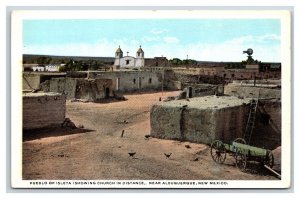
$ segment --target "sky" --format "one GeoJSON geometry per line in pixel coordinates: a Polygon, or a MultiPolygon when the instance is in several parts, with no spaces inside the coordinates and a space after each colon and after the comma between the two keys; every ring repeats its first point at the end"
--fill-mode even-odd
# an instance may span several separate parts
{"type": "Polygon", "coordinates": [[[247,58],[243,51],[251,47],[254,51],[253,58],[261,61],[280,62],[281,35],[280,30],[280,21],[276,19],[119,19],[107,19],[93,20],[89,19],[81,20],[54,20],[23,20],[23,54],[41,54],[50,55],[81,56],[114,57],[115,50],[120,46],[123,51],[124,55],[135,56],[140,44],[145,53],[145,58],[164,56],[170,59],[175,58],[185,59],[187,58],[202,61],[241,61],[247,58]]]}

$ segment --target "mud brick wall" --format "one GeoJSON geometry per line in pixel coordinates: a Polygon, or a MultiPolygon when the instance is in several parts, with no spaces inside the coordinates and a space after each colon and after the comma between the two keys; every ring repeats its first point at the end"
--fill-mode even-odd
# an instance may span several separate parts
{"type": "MultiPolygon", "coordinates": [[[[178,106],[169,106],[162,103],[158,103],[151,108],[150,114],[151,136],[159,138],[182,140],[200,143],[210,144],[214,139],[220,139],[226,142],[232,141],[236,138],[243,136],[249,112],[249,107],[247,103],[241,103],[237,105],[219,108],[215,108],[209,107],[205,108],[201,108],[178,106]]],[[[184,99],[179,101],[184,102],[184,99]]]]}
{"type": "Polygon", "coordinates": [[[242,104],[244,105],[218,109],[215,113],[215,121],[217,125],[216,126],[215,131],[218,139],[224,140],[224,141],[229,143],[230,142],[237,138],[243,138],[249,114],[249,104],[242,104]]]}
{"type": "Polygon", "coordinates": [[[113,87],[115,91],[123,93],[130,92],[141,91],[152,90],[156,90],[161,89],[162,81],[162,76],[160,72],[146,71],[108,71],[106,72],[90,72],[90,75],[89,73],[90,78],[99,79],[111,79],[112,81],[112,87],[113,87]]]}
{"type": "Polygon", "coordinates": [[[109,96],[113,96],[113,92],[112,81],[111,79],[92,79],[61,77],[63,78],[53,78],[42,83],[41,87],[44,92],[52,92],[63,93],[66,95],[67,99],[82,99],[95,102],[106,97],[106,90],[108,87],[108,94],[109,96]]]}
{"type": "Polygon", "coordinates": [[[41,88],[41,83],[42,83],[52,78],[65,77],[65,73],[58,73],[40,72],[23,72],[22,77],[22,84],[23,90],[34,90],[43,89],[45,88],[41,88]]]}
{"type": "Polygon", "coordinates": [[[50,81],[50,87],[49,91],[51,92],[55,92],[62,93],[66,94],[68,100],[69,99],[75,98],[76,86],[77,81],[76,80],[75,78],[52,78],[52,79],[48,81],[50,81]]]}
{"type": "Polygon", "coordinates": [[[23,129],[34,129],[55,126],[62,124],[65,118],[66,106],[66,99],[64,95],[57,93],[29,93],[27,94],[23,94],[23,129]]]}
{"type": "Polygon", "coordinates": [[[256,87],[245,86],[230,84],[229,84],[224,87],[224,94],[231,95],[233,95],[248,98],[257,97],[260,92],[260,98],[281,98],[281,90],[277,89],[273,89],[256,87]],[[253,95],[249,94],[251,93],[255,94],[253,95]]]}
{"type": "Polygon", "coordinates": [[[106,93],[105,89],[108,88],[109,90],[109,96],[113,96],[112,81],[111,79],[77,79],[76,88],[75,98],[78,99],[85,99],[89,101],[96,101],[105,98],[106,93]]]}
{"type": "Polygon", "coordinates": [[[40,78],[41,79],[39,75],[31,74],[23,74],[22,77],[22,82],[23,90],[26,90],[39,89],[40,82],[40,78]]]}
{"type": "Polygon", "coordinates": [[[281,100],[277,100],[273,99],[275,100],[260,100],[259,103],[257,115],[257,119],[255,125],[255,129],[253,134],[252,143],[260,147],[264,147],[270,149],[274,149],[279,146],[281,145],[281,134],[282,136],[281,125],[282,121],[281,116],[282,116],[281,111],[281,100]]]}

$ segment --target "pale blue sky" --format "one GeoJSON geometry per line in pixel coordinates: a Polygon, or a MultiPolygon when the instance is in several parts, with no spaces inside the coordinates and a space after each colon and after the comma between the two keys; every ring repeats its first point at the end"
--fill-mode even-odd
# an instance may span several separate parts
{"type": "Polygon", "coordinates": [[[23,53],[38,54],[65,55],[92,56],[108,56],[113,57],[115,49],[120,45],[124,52],[129,51],[129,55],[136,56],[134,55],[140,44],[145,52],[145,57],[164,56],[169,58],[178,57],[182,59],[188,55],[192,59],[207,61],[241,61],[246,57],[241,52],[251,47],[254,51],[253,57],[262,61],[280,61],[280,21],[275,19],[170,19],[116,20],[89,20],[25,20],[23,24],[23,53]]]}

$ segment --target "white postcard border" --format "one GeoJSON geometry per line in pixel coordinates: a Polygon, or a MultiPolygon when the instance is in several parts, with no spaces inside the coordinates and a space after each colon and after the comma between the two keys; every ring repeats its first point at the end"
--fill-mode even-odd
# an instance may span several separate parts
{"type": "Polygon", "coordinates": [[[66,10],[48,10],[38,11],[16,11],[12,12],[11,31],[11,109],[11,185],[15,188],[289,188],[291,185],[291,108],[291,16],[289,11],[285,10],[260,10],[256,11],[250,10],[187,10],[108,10],[94,11],[79,10],[74,11],[66,10]],[[257,180],[253,181],[237,180],[205,181],[201,180],[193,181],[185,181],[159,180],[160,184],[155,181],[139,180],[135,181],[129,180],[89,180],[85,181],[81,180],[22,180],[22,80],[22,21],[25,19],[138,19],[146,19],[150,18],[154,19],[167,18],[185,19],[208,18],[237,18],[237,16],[242,19],[254,18],[277,19],[281,19],[281,32],[282,94],[282,179],[273,181],[257,180]],[[90,184],[84,184],[84,182],[90,182],[90,184]],[[113,184],[104,184],[114,182],[113,184]],[[182,184],[183,182],[191,184],[182,184]],[[176,182],[180,184],[173,184],[176,182]]]}

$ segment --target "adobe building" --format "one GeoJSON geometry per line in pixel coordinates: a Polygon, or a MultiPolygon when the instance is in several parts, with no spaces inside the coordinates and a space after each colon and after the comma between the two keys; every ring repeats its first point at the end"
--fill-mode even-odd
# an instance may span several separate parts
{"type": "Polygon", "coordinates": [[[54,92],[61,93],[65,95],[67,99],[75,99],[92,102],[96,102],[106,98],[112,97],[114,89],[112,83],[112,79],[94,79],[80,78],[65,77],[61,78],[53,78],[44,82],[40,84],[41,89],[45,92],[54,92]]]}
{"type": "Polygon", "coordinates": [[[250,99],[238,99],[237,97],[229,96],[206,96],[204,97],[199,97],[191,98],[187,101],[186,99],[168,101],[166,102],[160,102],[156,104],[151,108],[150,117],[151,131],[150,133],[152,137],[167,139],[171,139],[201,143],[210,144],[213,140],[218,139],[225,141],[233,141],[235,138],[242,137],[247,119],[249,108],[248,106],[250,99]]]}
{"type": "Polygon", "coordinates": [[[160,102],[152,106],[150,113],[151,136],[164,139],[171,139],[209,144],[216,139],[220,139],[226,142],[230,142],[239,137],[243,137],[249,114],[250,100],[259,97],[254,130],[251,143],[255,146],[273,149],[281,145],[281,89],[276,87],[272,88],[265,88],[263,84],[255,87],[247,85],[243,86],[235,83],[226,85],[224,89],[224,96],[213,95],[200,97],[192,97],[195,93],[185,89],[187,94],[183,98],[176,98],[170,101],[160,102]]]}
{"type": "Polygon", "coordinates": [[[29,93],[23,92],[23,128],[24,130],[44,128],[51,127],[59,126],[63,123],[65,119],[66,105],[66,99],[65,95],[58,93],[48,92],[50,93],[29,93]]]}
{"type": "Polygon", "coordinates": [[[89,77],[95,79],[111,79],[112,81],[112,87],[116,92],[120,92],[122,93],[138,91],[157,90],[161,89],[163,82],[163,78],[161,72],[151,71],[137,70],[139,71],[129,70],[120,70],[116,71],[108,71],[104,72],[98,71],[90,71],[89,73],[89,77]]]}
{"type": "Polygon", "coordinates": [[[66,73],[58,73],[40,72],[23,72],[22,77],[22,86],[23,90],[37,90],[40,88],[40,84],[43,82],[52,78],[65,77],[66,75],[66,73]]]}

